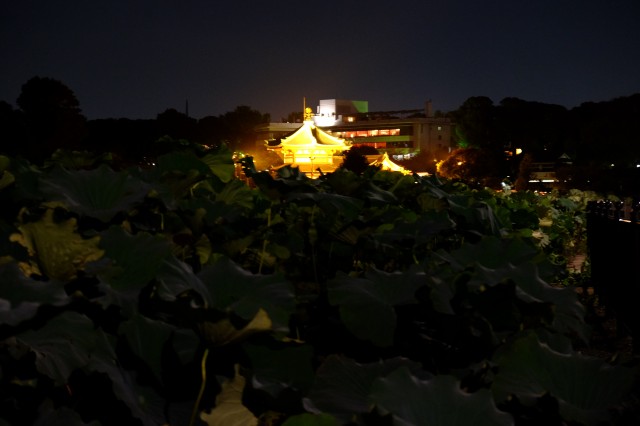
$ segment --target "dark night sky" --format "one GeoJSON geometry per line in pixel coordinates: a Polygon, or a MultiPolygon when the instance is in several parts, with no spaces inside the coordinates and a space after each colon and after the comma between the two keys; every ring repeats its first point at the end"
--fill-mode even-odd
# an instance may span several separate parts
{"type": "Polygon", "coordinates": [[[314,110],[320,98],[368,100],[370,111],[423,108],[425,100],[432,99],[434,110],[453,111],[471,96],[489,96],[496,104],[506,96],[573,107],[587,101],[603,101],[640,92],[640,0],[432,0],[380,2],[350,1],[273,1],[161,0],[58,1],[2,0],[0,15],[0,99],[14,105],[23,84],[34,75],[58,79],[74,91],[87,118],[151,118],[170,107],[184,112],[187,98],[191,117],[223,114],[242,104],[271,115],[274,121],[302,108],[303,96],[314,110]]]}

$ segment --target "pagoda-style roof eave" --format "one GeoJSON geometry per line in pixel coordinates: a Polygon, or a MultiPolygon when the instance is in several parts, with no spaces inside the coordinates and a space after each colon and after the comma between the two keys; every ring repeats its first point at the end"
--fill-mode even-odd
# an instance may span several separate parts
{"type": "Polygon", "coordinates": [[[280,145],[302,148],[329,147],[335,147],[341,149],[347,149],[348,147],[345,143],[344,139],[337,138],[316,127],[312,121],[305,121],[301,127],[292,134],[280,140],[280,145]]]}

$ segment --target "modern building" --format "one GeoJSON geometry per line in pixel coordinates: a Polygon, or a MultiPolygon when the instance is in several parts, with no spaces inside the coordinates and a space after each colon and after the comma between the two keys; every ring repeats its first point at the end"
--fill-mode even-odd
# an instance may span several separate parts
{"type": "Polygon", "coordinates": [[[374,147],[380,151],[388,153],[391,158],[395,160],[407,159],[421,151],[426,151],[439,160],[443,158],[450,152],[453,145],[453,123],[448,117],[434,117],[431,102],[427,101],[423,109],[368,112],[368,101],[352,101],[333,99],[321,100],[313,119],[315,123],[331,134],[343,138],[354,146],[365,145],[374,147]]]}

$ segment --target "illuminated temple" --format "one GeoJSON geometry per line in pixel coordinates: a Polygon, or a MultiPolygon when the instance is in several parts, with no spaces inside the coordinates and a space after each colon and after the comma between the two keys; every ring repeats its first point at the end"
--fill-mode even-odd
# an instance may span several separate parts
{"type": "Polygon", "coordinates": [[[285,165],[297,166],[301,172],[313,176],[319,168],[324,174],[334,171],[343,161],[342,152],[349,149],[350,145],[346,144],[344,139],[333,136],[317,127],[306,110],[305,119],[301,127],[288,136],[282,138],[278,141],[267,142],[267,148],[279,154],[285,165]]]}

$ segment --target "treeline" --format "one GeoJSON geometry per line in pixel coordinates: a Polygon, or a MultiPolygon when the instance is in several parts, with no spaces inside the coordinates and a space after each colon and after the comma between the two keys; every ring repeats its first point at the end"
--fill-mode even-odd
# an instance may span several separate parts
{"type": "Polygon", "coordinates": [[[246,106],[238,106],[235,110],[219,116],[212,116],[196,119],[174,109],[168,109],[158,114],[155,119],[140,119],[116,118],[89,120],[83,115],[78,101],[72,90],[57,79],[35,77],[24,83],[16,103],[19,108],[15,109],[8,103],[0,100],[0,124],[3,135],[0,141],[0,153],[22,157],[39,165],[58,149],[67,150],[87,151],[96,154],[109,153],[121,162],[138,163],[188,144],[214,146],[225,143],[234,151],[250,149],[254,144],[254,129],[257,124],[270,121],[270,117],[246,106]]]}
{"type": "Polygon", "coordinates": [[[571,109],[557,105],[526,101],[516,98],[505,98],[496,105],[488,97],[472,97],[466,100],[462,106],[451,114],[456,124],[458,144],[462,146],[473,146],[501,152],[518,148],[532,155],[538,161],[550,161],[564,154],[569,155],[573,160],[582,164],[614,163],[622,166],[633,165],[640,159],[640,144],[631,142],[638,139],[637,117],[640,113],[640,93],[603,102],[587,102],[571,109]]]}
{"type": "Polygon", "coordinates": [[[570,109],[557,105],[527,101],[516,98],[505,98],[496,105],[490,98],[481,96],[468,98],[461,107],[449,114],[456,124],[456,143],[460,149],[450,160],[454,165],[463,161],[465,157],[483,159],[474,163],[475,170],[466,170],[467,175],[483,181],[511,176],[513,180],[528,172],[526,168],[541,162],[557,162],[563,156],[563,164],[558,164],[559,177],[572,187],[579,189],[610,190],[625,193],[638,193],[640,178],[637,166],[640,162],[640,148],[637,119],[640,115],[640,93],[601,102],[587,102],[570,109]]]}
{"type": "MultiPolygon", "coordinates": [[[[638,140],[637,119],[640,115],[640,93],[603,102],[587,102],[570,109],[557,105],[535,102],[509,97],[496,104],[488,97],[481,96],[469,97],[457,110],[447,113],[455,122],[454,152],[444,166],[451,176],[492,187],[507,177],[524,182],[532,164],[557,161],[561,156],[568,157],[570,166],[557,169],[559,177],[569,186],[578,189],[611,190],[620,193],[640,193],[640,144],[638,140]]],[[[244,151],[252,155],[255,148],[255,126],[270,121],[270,116],[243,105],[222,115],[195,119],[174,109],[166,109],[153,119],[137,120],[122,118],[87,120],[73,91],[61,82],[50,78],[34,77],[25,83],[16,102],[18,109],[13,108],[9,103],[0,101],[0,124],[2,131],[0,154],[23,157],[39,165],[59,149],[91,152],[97,154],[108,153],[120,162],[139,163],[187,145],[214,146],[225,143],[232,151],[244,151]]],[[[416,171],[435,166],[429,153],[423,153],[414,160],[416,171]]]]}

